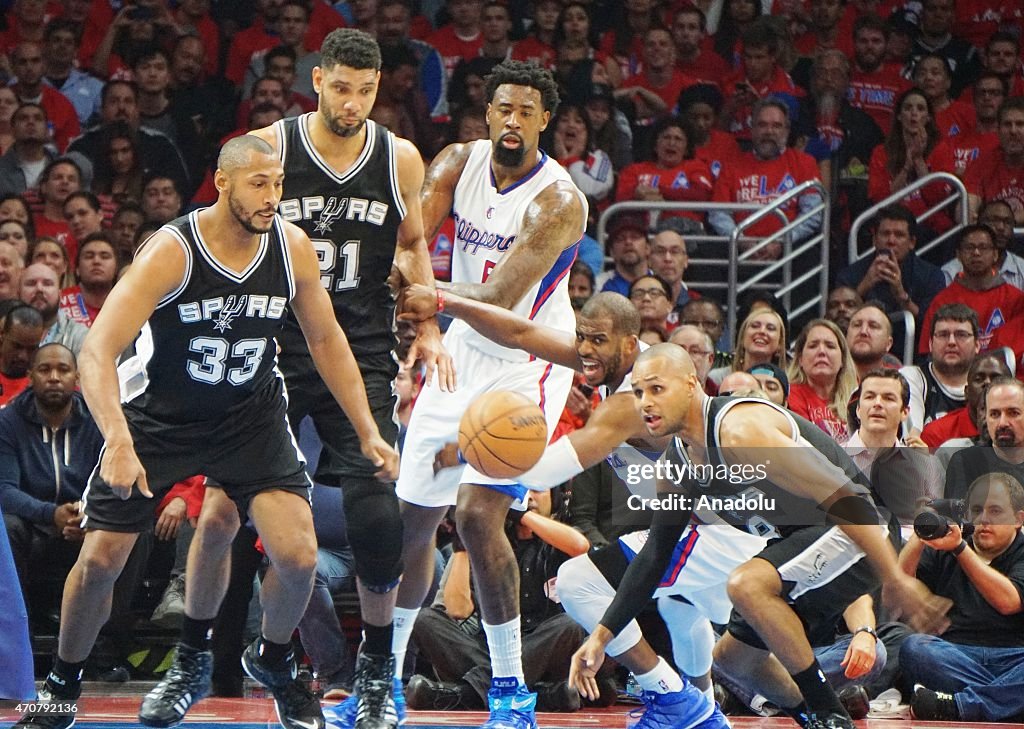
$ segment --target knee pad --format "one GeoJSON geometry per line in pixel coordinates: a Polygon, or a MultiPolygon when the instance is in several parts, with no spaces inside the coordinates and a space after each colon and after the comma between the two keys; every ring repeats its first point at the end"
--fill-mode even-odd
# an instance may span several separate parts
{"type": "Polygon", "coordinates": [[[665,596],[657,599],[657,608],[667,627],[671,638],[674,662],[679,670],[686,675],[692,677],[702,676],[711,669],[715,636],[710,622],[704,614],[692,604],[665,596]]]}
{"type": "Polygon", "coordinates": [[[368,479],[346,480],[343,490],[343,502],[347,528],[347,535],[354,555],[356,574],[365,587],[372,592],[385,593],[397,586],[403,569],[401,557],[402,545],[402,527],[397,498],[393,486],[368,479]]]}

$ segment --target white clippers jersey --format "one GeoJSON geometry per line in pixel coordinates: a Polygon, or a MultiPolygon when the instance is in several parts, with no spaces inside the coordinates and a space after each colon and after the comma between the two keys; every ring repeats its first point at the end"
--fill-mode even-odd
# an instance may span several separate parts
{"type": "MultiPolygon", "coordinates": [[[[544,188],[559,180],[573,184],[567,171],[543,152],[539,163],[521,180],[500,192],[495,187],[490,165],[491,145],[490,140],[479,140],[474,143],[454,193],[453,215],[455,223],[455,240],[452,258],[452,281],[458,283],[482,283],[516,243],[527,207],[544,188]]],[[[568,272],[577,255],[579,240],[563,251],[553,266],[511,309],[515,313],[561,331],[574,332],[575,318],[568,294],[568,272]]],[[[524,362],[532,358],[525,351],[503,347],[482,336],[460,319],[450,326],[449,334],[462,338],[475,349],[506,360],[524,362]]],[[[580,193],[583,212],[579,227],[579,238],[584,233],[587,210],[586,198],[580,193]]]]}

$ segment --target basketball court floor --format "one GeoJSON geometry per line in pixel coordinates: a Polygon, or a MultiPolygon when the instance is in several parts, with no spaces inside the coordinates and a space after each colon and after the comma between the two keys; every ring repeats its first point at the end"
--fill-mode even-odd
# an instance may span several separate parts
{"type": "MultiPolygon", "coordinates": [[[[189,729],[212,729],[216,727],[229,727],[233,729],[275,729],[279,727],[271,700],[256,698],[240,699],[206,699],[192,709],[185,724],[189,729]]],[[[78,725],[92,729],[117,729],[141,726],[135,721],[142,693],[130,695],[86,696],[80,700],[78,725]]],[[[629,715],[629,707],[615,707],[607,710],[569,714],[538,714],[538,723],[541,729],[627,729],[636,720],[629,715]]],[[[425,729],[468,729],[480,726],[486,717],[485,713],[452,711],[448,712],[410,712],[408,726],[425,729]]],[[[970,729],[983,729],[1023,725],[984,723],[949,723],[918,721],[905,716],[901,718],[869,719],[857,722],[859,729],[970,729]]],[[[736,729],[795,729],[796,725],[787,718],[760,718],[739,717],[730,719],[736,729]]],[[[0,727],[9,727],[17,718],[10,709],[0,709],[0,727]]]]}

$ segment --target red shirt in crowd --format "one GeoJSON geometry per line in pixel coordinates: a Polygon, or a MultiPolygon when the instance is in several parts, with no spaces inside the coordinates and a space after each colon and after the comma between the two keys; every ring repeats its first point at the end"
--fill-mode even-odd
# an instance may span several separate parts
{"type": "MultiPolygon", "coordinates": [[[[802,97],[804,93],[781,67],[776,66],[772,75],[764,83],[756,83],[749,80],[743,70],[727,78],[724,84],[723,94],[727,99],[736,93],[737,87],[745,84],[751,88],[755,96],[759,99],[774,95],[788,96],[794,98],[802,97]]],[[[736,107],[733,118],[728,121],[728,130],[738,139],[746,140],[750,139],[752,105],[736,107]]]]}
{"type": "Polygon", "coordinates": [[[733,73],[732,67],[713,50],[711,45],[704,45],[695,60],[691,62],[677,61],[677,68],[696,82],[694,83],[711,84],[721,87],[728,76],[733,73]]]}
{"type": "Polygon", "coordinates": [[[969,131],[947,139],[954,152],[955,164],[955,171],[962,179],[968,170],[983,156],[990,154],[999,147],[999,138],[997,132],[985,132],[969,131]]]}
{"type": "MultiPolygon", "coordinates": [[[[696,81],[677,69],[673,69],[672,75],[668,82],[661,86],[656,86],[649,77],[646,71],[633,75],[623,81],[623,88],[638,86],[648,90],[660,97],[666,105],[666,109],[662,112],[655,112],[651,117],[660,116],[665,113],[674,114],[680,93],[685,89],[694,85],[696,81]]],[[[647,105],[641,102],[638,106],[638,114],[641,109],[646,109],[647,105]]]]}
{"type": "Polygon", "coordinates": [[[29,379],[28,374],[20,378],[11,378],[0,372],[0,408],[4,407],[14,398],[29,386],[29,379]]]}
{"type": "Polygon", "coordinates": [[[532,35],[513,43],[512,55],[513,59],[527,62],[532,61],[545,68],[554,69],[557,56],[556,49],[542,42],[532,35]]]}
{"type": "MultiPolygon", "coordinates": [[[[888,169],[888,153],[884,144],[879,144],[873,151],[869,165],[868,196],[873,201],[880,201],[896,191],[893,187],[893,176],[888,169]]],[[[903,199],[902,204],[917,217],[949,194],[949,186],[942,182],[934,182],[915,191],[903,199]]],[[[929,172],[955,172],[956,163],[953,150],[947,140],[940,140],[926,158],[926,162],[929,172]]],[[[953,224],[945,212],[939,212],[927,220],[929,225],[939,230],[947,229],[953,224]]]]}
{"type": "MultiPolygon", "coordinates": [[[[638,184],[657,188],[666,202],[703,202],[711,199],[714,189],[714,178],[706,162],[699,159],[690,159],[673,168],[663,168],[652,162],[640,162],[629,165],[621,171],[616,192],[616,201],[633,200],[638,184]]],[[[685,211],[677,214],[700,221],[704,218],[702,213],[695,211],[685,211]]],[[[667,211],[663,211],[662,216],[666,215],[667,211]]]]}
{"type": "Polygon", "coordinates": [[[479,56],[483,43],[483,37],[480,31],[470,38],[463,38],[458,35],[454,26],[450,24],[441,27],[427,38],[427,42],[436,49],[442,57],[449,79],[461,59],[470,59],[479,56]]]}
{"type": "Polygon", "coordinates": [[[76,285],[62,290],[60,298],[60,309],[64,310],[72,319],[78,322],[90,327],[94,321],[100,310],[87,304],[81,291],[81,287],[76,285]]]}
{"type": "Polygon", "coordinates": [[[741,151],[733,135],[717,129],[710,129],[707,142],[695,149],[695,158],[706,162],[713,176],[717,180],[723,169],[740,155],[741,151]]]}
{"type": "MultiPolygon", "coordinates": [[[[279,43],[278,35],[268,33],[262,19],[257,19],[252,26],[236,33],[231,42],[224,74],[227,79],[237,85],[241,84],[254,53],[274,47],[279,43]]],[[[314,0],[308,27],[303,44],[306,49],[319,49],[326,35],[336,28],[345,27],[345,22],[341,15],[321,0],[314,0]]]]}
{"type": "Polygon", "coordinates": [[[957,136],[973,129],[977,124],[976,113],[972,105],[956,100],[944,109],[935,113],[935,121],[941,135],[947,137],[957,136]]]}
{"type": "Polygon", "coordinates": [[[981,156],[977,163],[971,166],[964,178],[964,183],[969,193],[978,196],[985,202],[997,199],[1005,200],[1012,207],[1015,218],[1019,221],[1024,219],[1024,165],[1013,167],[1007,165],[1002,148],[997,148],[990,154],[981,156]]]}
{"type": "Polygon", "coordinates": [[[912,86],[910,81],[902,77],[899,66],[895,64],[884,64],[877,70],[869,73],[859,70],[854,63],[851,70],[851,79],[848,92],[848,99],[851,106],[862,110],[872,118],[886,136],[891,128],[896,98],[912,86]]]}
{"type": "Polygon", "coordinates": [[[982,352],[990,350],[992,337],[1004,324],[1024,315],[1024,292],[1005,282],[994,288],[983,291],[976,291],[967,288],[955,279],[951,284],[937,294],[933,299],[921,324],[918,346],[919,354],[929,353],[931,323],[938,308],[944,304],[959,303],[965,304],[978,313],[979,333],[979,343],[982,352]]]}
{"type": "Polygon", "coordinates": [[[844,442],[848,437],[848,429],[846,423],[835,414],[830,407],[828,402],[818,396],[811,386],[805,383],[796,383],[791,385],[788,401],[788,409],[810,421],[839,443],[844,442]]]}
{"type": "Polygon", "coordinates": [[[979,435],[977,428],[970,418],[966,407],[952,411],[925,425],[920,437],[930,448],[936,448],[949,440],[956,438],[972,438],[979,435]]]}
{"type": "MultiPolygon", "coordinates": [[[[734,202],[766,204],[805,181],[818,179],[818,167],[813,157],[801,151],[788,148],[778,158],[771,160],[760,160],[753,153],[744,152],[735,158],[734,163],[725,166],[715,185],[713,200],[717,202],[734,202]]],[[[766,237],[783,226],[777,216],[769,216],[747,229],[747,236],[766,237]]],[[[795,198],[783,210],[791,222],[797,217],[799,201],[795,198]]],[[[739,224],[750,212],[736,212],[733,217],[739,224]]]]}
{"type": "Polygon", "coordinates": [[[995,333],[990,342],[990,349],[994,350],[1003,347],[1007,347],[1014,353],[1016,360],[1015,372],[1018,379],[1024,380],[1024,318],[1018,318],[1009,321],[995,333]]]}

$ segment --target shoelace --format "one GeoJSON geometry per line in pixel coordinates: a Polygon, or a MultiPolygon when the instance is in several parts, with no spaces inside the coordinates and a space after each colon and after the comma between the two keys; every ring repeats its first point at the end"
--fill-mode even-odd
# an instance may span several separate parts
{"type": "Polygon", "coordinates": [[[187,656],[180,655],[165,675],[165,679],[159,683],[151,690],[150,695],[162,697],[173,689],[176,691],[189,688],[195,678],[194,673],[203,671],[199,661],[187,656]]]}
{"type": "Polygon", "coordinates": [[[287,713],[291,713],[291,709],[300,709],[315,701],[314,695],[305,685],[298,681],[291,681],[289,684],[273,690],[275,698],[287,708],[287,713]]]}
{"type": "Polygon", "coordinates": [[[391,683],[381,678],[363,678],[357,681],[357,693],[360,699],[359,704],[359,710],[357,715],[360,719],[365,716],[383,716],[386,712],[391,692],[391,683]]]}

